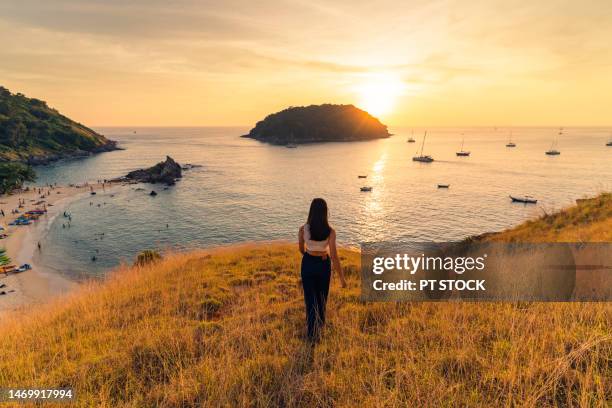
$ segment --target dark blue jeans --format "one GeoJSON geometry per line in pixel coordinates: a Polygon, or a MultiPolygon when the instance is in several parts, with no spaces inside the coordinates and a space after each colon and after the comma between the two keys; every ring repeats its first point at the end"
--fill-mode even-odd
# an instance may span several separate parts
{"type": "Polygon", "coordinates": [[[327,299],[329,291],[331,272],[331,261],[328,255],[325,259],[305,253],[303,256],[301,266],[301,275],[306,309],[307,331],[308,338],[312,340],[316,340],[320,334],[321,329],[325,322],[325,312],[327,299]]]}

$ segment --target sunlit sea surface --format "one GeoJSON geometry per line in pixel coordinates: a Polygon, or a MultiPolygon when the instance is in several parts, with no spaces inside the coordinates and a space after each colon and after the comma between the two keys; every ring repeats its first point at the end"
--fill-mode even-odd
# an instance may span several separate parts
{"type": "Polygon", "coordinates": [[[513,139],[517,148],[506,148],[509,130],[501,128],[430,128],[424,150],[436,160],[430,164],[413,162],[412,157],[421,143],[423,129],[414,129],[415,143],[406,143],[413,129],[390,129],[395,135],[388,139],[366,142],[305,145],[293,149],[265,144],[238,136],[247,132],[247,128],[104,128],[96,130],[119,142],[123,150],[37,168],[38,184],[52,183],[65,184],[118,177],[134,169],[151,166],[170,155],[180,163],[198,164],[203,166],[186,172],[182,180],[165,191],[161,185],[133,185],[116,188],[112,191],[74,201],[66,210],[72,214],[71,228],[61,228],[67,221],[59,215],[43,240],[42,265],[76,278],[100,275],[122,262],[131,263],[138,252],[145,248],[185,249],[246,241],[296,239],[298,228],[305,220],[311,198],[324,197],[329,203],[331,220],[342,243],[356,245],[365,241],[447,241],[485,232],[501,230],[538,215],[573,203],[575,199],[612,189],[612,148],[605,146],[610,129],[596,128],[567,128],[557,142],[561,156],[550,157],[544,154],[557,134],[554,128],[515,128],[513,139]],[[509,194],[530,194],[539,199],[537,206],[510,203],[509,194]],[[463,132],[465,139],[464,149],[472,152],[470,157],[457,157],[463,132]],[[437,183],[450,183],[450,189],[437,189],[437,183]],[[360,186],[373,186],[372,192],[360,192],[360,186]],[[159,192],[155,198],[148,195],[152,188],[159,192]]]}

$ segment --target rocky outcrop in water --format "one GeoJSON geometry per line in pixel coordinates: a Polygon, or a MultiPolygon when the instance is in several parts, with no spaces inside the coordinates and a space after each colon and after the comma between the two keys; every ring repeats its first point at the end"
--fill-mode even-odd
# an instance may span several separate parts
{"type": "Polygon", "coordinates": [[[167,156],[165,161],[163,161],[149,168],[136,170],[129,173],[125,176],[113,181],[126,181],[148,183],[164,183],[167,185],[173,185],[177,179],[181,179],[182,175],[181,165],[169,156],[167,156]]]}

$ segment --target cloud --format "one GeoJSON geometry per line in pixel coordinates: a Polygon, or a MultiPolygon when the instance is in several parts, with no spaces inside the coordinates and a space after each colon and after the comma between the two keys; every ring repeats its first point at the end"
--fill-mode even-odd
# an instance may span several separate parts
{"type": "MultiPolygon", "coordinates": [[[[13,87],[25,89],[42,98],[64,100],[68,110],[83,111],[76,101],[78,95],[102,93],[113,101],[111,89],[123,89],[119,97],[123,99],[156,92],[161,99],[205,97],[231,101],[217,106],[230,116],[232,108],[247,111],[268,109],[266,103],[299,103],[300,96],[307,99],[347,100],[353,84],[373,73],[389,72],[438,100],[454,101],[458,92],[484,93],[495,87],[529,88],[530,93],[547,92],[552,81],[574,82],[577,87],[589,77],[602,76],[612,62],[609,40],[612,36],[612,3],[608,0],[588,0],[580,3],[568,0],[529,2],[521,0],[492,0],[486,3],[463,0],[404,1],[382,0],[376,2],[304,0],[174,0],[53,0],[1,0],[0,5],[0,38],[8,38],[0,49],[0,76],[13,87]],[[60,92],[68,89],[74,94],[70,99],[60,92]],[[236,93],[241,95],[240,103],[231,100],[236,93]]],[[[611,87],[611,81],[603,79],[600,88],[611,87]]],[[[116,112],[109,108],[107,118],[116,112]]]]}

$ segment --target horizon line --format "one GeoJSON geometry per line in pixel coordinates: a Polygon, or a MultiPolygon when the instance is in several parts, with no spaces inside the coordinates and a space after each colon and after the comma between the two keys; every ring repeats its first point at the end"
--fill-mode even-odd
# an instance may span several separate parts
{"type": "MultiPolygon", "coordinates": [[[[458,128],[462,127],[481,128],[565,128],[612,128],[612,124],[602,125],[549,125],[533,125],[529,124],[513,125],[414,125],[403,124],[399,125],[386,125],[387,127],[412,128],[458,128]]],[[[255,125],[243,125],[239,124],[231,125],[201,124],[177,125],[150,125],[128,124],[121,124],[117,125],[84,125],[91,128],[126,128],[130,127],[137,128],[202,128],[206,127],[213,128],[227,128],[252,127],[255,125]]]]}

